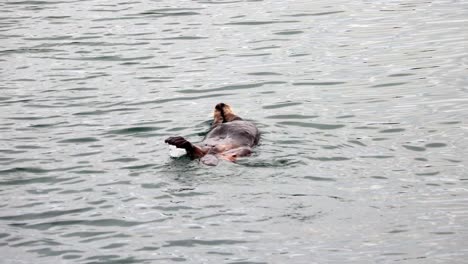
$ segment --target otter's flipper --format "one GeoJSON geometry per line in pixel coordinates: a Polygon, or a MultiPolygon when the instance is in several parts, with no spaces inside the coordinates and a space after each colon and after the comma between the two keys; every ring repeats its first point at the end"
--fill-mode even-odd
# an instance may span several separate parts
{"type": "Polygon", "coordinates": [[[186,150],[187,154],[191,159],[200,158],[204,156],[205,152],[199,147],[193,144],[182,137],[178,136],[176,137],[170,137],[165,140],[165,143],[176,146],[178,148],[182,148],[186,150]]]}

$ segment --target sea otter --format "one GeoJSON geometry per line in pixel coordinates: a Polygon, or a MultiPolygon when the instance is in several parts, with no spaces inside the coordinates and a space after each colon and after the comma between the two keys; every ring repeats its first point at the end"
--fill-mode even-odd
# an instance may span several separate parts
{"type": "Polygon", "coordinates": [[[178,148],[182,148],[186,150],[188,156],[192,159],[200,159],[201,162],[207,165],[216,166],[220,158],[226,160],[234,162],[238,157],[249,156],[252,152],[252,147],[258,144],[260,137],[259,129],[251,122],[244,120],[235,114],[229,105],[222,103],[215,105],[214,114],[214,119],[211,128],[203,140],[200,144],[195,145],[180,136],[167,138],[165,142],[178,148]]]}

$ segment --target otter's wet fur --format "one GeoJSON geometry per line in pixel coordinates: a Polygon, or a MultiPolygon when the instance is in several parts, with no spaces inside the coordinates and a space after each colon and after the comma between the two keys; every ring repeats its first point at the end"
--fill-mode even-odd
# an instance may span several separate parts
{"type": "Polygon", "coordinates": [[[210,130],[200,144],[193,144],[184,138],[179,136],[166,138],[165,142],[178,148],[182,148],[186,150],[188,156],[192,159],[199,159],[204,164],[213,166],[217,165],[220,159],[235,162],[238,157],[249,156],[252,152],[252,148],[257,145],[260,139],[260,133],[256,126],[251,122],[243,120],[241,117],[237,116],[229,105],[223,103],[219,103],[215,107],[213,115],[214,119],[210,130]]]}

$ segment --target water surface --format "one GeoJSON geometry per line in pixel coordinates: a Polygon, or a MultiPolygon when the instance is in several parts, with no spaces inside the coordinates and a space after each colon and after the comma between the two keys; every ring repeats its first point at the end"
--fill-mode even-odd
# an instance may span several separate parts
{"type": "Polygon", "coordinates": [[[468,111],[467,47],[468,5],[462,1],[213,1],[3,1],[0,5],[0,224],[0,252],[4,263],[402,263],[464,263],[468,257],[467,129],[468,111]],[[223,162],[213,169],[184,158],[173,159],[163,139],[177,134],[199,142],[208,128],[214,104],[221,102],[230,103],[240,116],[254,121],[262,131],[262,140],[254,155],[235,164],[223,162]]]}

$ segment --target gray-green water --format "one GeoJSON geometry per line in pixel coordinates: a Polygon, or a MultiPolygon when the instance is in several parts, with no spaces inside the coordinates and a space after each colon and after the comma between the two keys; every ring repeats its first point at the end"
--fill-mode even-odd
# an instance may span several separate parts
{"type": "Polygon", "coordinates": [[[22,1],[8,0],[0,2],[0,263],[390,263],[465,263],[468,258],[468,182],[467,167],[468,73],[468,3],[464,1],[208,1],[22,1]],[[163,143],[167,136],[181,135],[199,142],[208,128],[212,110],[216,102],[230,103],[239,115],[255,121],[264,134],[254,156],[233,164],[224,162],[211,169],[185,158],[170,159],[170,148],[163,143]]]}

